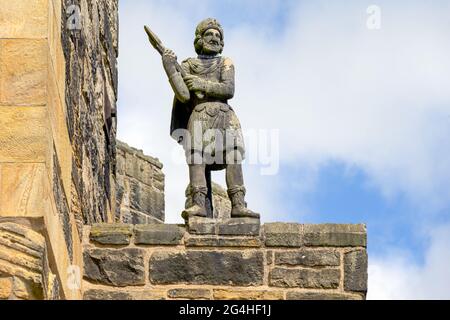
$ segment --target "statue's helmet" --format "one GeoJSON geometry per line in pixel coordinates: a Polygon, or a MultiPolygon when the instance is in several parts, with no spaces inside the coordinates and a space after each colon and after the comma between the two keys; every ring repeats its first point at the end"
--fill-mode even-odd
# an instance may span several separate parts
{"type": "Polygon", "coordinates": [[[217,20],[213,18],[207,18],[199,23],[196,29],[195,33],[195,37],[194,44],[196,53],[199,54],[202,52],[203,44],[202,38],[204,33],[209,29],[213,29],[218,30],[221,36],[221,46],[223,50],[224,44],[224,32],[222,27],[218,20],[217,20]]]}

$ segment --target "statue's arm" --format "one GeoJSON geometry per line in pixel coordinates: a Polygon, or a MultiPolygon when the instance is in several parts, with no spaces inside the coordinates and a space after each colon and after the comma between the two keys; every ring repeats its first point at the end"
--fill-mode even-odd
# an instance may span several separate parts
{"type": "Polygon", "coordinates": [[[163,55],[163,65],[169,80],[169,82],[176,97],[179,101],[183,103],[187,103],[190,99],[190,93],[188,88],[185,83],[181,74],[181,70],[177,70],[176,64],[176,57],[174,53],[170,50],[166,49],[163,55]]]}
{"type": "Polygon", "coordinates": [[[207,96],[226,100],[234,98],[235,86],[235,73],[234,66],[230,58],[226,58],[223,65],[221,72],[221,80],[216,82],[212,81],[206,81],[205,88],[205,93],[207,96]]]}
{"type": "Polygon", "coordinates": [[[168,74],[169,80],[169,82],[174,92],[176,97],[179,101],[183,103],[187,103],[190,99],[190,93],[182,77],[180,72],[176,72],[169,76],[168,74]]]}

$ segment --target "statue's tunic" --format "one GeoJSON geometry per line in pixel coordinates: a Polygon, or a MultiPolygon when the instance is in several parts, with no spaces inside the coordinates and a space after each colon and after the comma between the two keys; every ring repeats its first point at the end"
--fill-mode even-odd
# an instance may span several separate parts
{"type": "Polygon", "coordinates": [[[245,151],[240,122],[228,102],[234,95],[234,66],[229,58],[219,57],[191,58],[184,61],[181,66],[186,74],[195,75],[205,80],[204,96],[200,98],[192,91],[189,103],[183,104],[175,98],[174,109],[172,115],[172,121],[171,132],[177,129],[187,129],[191,137],[190,142],[186,147],[190,153],[198,152],[205,158],[222,159],[210,166],[214,170],[222,169],[229,163],[226,154],[233,150],[237,150],[239,160],[243,160],[245,151]]]}

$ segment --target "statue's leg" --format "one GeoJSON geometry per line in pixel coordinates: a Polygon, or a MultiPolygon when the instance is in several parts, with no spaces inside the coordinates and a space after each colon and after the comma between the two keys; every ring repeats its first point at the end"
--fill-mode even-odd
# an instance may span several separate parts
{"type": "Polygon", "coordinates": [[[190,164],[189,167],[190,185],[192,201],[192,206],[182,212],[182,218],[187,219],[192,216],[197,216],[206,217],[205,201],[207,193],[207,187],[205,175],[205,164],[190,164]]]}
{"type": "Polygon", "coordinates": [[[226,180],[227,186],[228,188],[236,186],[242,186],[244,185],[243,176],[242,165],[240,164],[228,164],[226,168],[226,180]]]}
{"type": "Polygon", "coordinates": [[[260,215],[248,209],[245,200],[245,196],[246,190],[244,186],[242,167],[242,164],[228,164],[226,168],[226,179],[228,190],[228,195],[231,201],[232,205],[231,217],[239,217],[260,218],[260,215]]]}
{"type": "Polygon", "coordinates": [[[213,195],[212,197],[212,184],[211,169],[207,165],[205,169],[205,174],[207,190],[207,194],[205,203],[205,207],[207,215],[207,217],[212,218],[214,218],[213,195]]]}
{"type": "Polygon", "coordinates": [[[191,164],[193,165],[189,165],[189,174],[191,186],[202,186],[206,187],[205,168],[206,166],[203,164],[191,164]]]}

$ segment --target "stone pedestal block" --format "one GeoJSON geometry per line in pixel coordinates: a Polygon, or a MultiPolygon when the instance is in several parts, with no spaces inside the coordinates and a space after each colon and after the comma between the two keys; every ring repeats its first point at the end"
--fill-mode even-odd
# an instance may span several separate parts
{"type": "Polygon", "coordinates": [[[260,232],[260,223],[259,219],[241,218],[218,219],[214,219],[198,217],[190,217],[187,223],[189,234],[204,235],[235,236],[259,236],[260,232]]]}
{"type": "Polygon", "coordinates": [[[155,224],[153,225],[137,225],[135,228],[135,236],[136,234],[135,242],[136,244],[147,245],[178,245],[182,244],[182,240],[185,232],[184,228],[178,225],[160,224],[155,224]]]}

